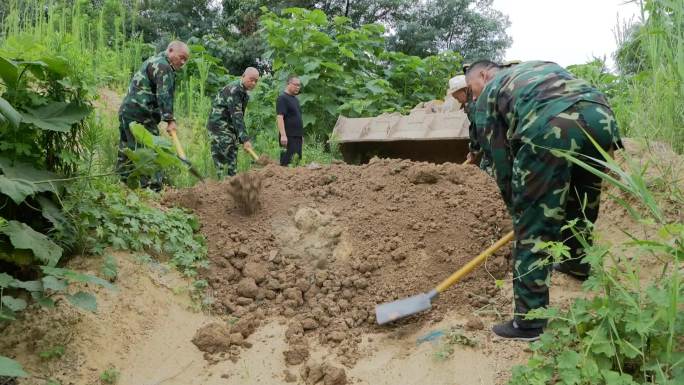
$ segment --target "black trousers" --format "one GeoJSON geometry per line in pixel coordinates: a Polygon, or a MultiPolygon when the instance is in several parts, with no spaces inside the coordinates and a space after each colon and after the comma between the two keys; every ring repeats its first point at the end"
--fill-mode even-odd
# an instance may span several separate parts
{"type": "Polygon", "coordinates": [[[302,153],[303,136],[287,136],[288,142],[286,148],[281,149],[280,162],[280,166],[286,166],[290,164],[294,155],[297,154],[301,161],[302,153]]]}

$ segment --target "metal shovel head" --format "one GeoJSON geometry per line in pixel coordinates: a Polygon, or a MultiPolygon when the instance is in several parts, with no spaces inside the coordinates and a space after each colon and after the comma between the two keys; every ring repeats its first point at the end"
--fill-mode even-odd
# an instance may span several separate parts
{"type": "Polygon", "coordinates": [[[417,295],[402,299],[387,303],[376,305],[376,320],[379,325],[381,325],[424,311],[430,309],[432,296],[428,293],[422,293],[417,295]]]}

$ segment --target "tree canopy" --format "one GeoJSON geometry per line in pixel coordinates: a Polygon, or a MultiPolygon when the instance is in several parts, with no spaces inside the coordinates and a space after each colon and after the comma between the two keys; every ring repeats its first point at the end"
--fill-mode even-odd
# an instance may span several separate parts
{"type": "MultiPolygon", "coordinates": [[[[493,8],[492,0],[430,0],[424,1],[404,0],[225,0],[218,2],[210,0],[153,0],[129,1],[125,7],[146,42],[161,47],[172,38],[187,40],[193,38],[198,42],[216,47],[211,53],[223,60],[225,66],[234,74],[247,66],[263,66],[261,60],[266,50],[266,39],[261,33],[259,19],[268,12],[278,12],[291,7],[322,10],[328,17],[343,16],[348,18],[352,26],[357,27],[366,24],[377,23],[386,28],[386,49],[421,57],[425,57],[449,50],[457,52],[467,60],[482,58],[501,58],[506,48],[510,46],[511,40],[505,30],[510,24],[506,16],[493,8]]],[[[105,4],[111,0],[90,0],[90,5],[105,4]]]]}

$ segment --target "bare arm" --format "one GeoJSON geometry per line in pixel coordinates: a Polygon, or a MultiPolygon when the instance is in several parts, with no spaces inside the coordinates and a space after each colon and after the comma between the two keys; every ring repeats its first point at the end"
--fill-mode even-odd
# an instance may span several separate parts
{"type": "Polygon", "coordinates": [[[282,136],[286,136],[286,134],[284,124],[284,119],[283,115],[278,114],[276,118],[277,126],[281,137],[282,136]]]}
{"type": "Polygon", "coordinates": [[[284,119],[283,115],[278,114],[276,117],[277,126],[279,131],[280,143],[283,147],[287,145],[287,138],[284,125],[284,119]]]}

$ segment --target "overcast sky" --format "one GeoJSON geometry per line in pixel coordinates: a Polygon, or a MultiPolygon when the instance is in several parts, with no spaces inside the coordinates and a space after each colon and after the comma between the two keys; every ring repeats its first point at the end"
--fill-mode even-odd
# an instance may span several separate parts
{"type": "Polygon", "coordinates": [[[594,56],[606,56],[612,66],[611,54],[616,50],[615,30],[619,20],[623,21],[636,18],[639,13],[639,6],[633,3],[625,4],[626,0],[494,0],[494,8],[508,15],[511,23],[508,33],[513,39],[513,44],[507,51],[505,56],[507,60],[550,60],[564,66],[588,62],[594,56]]]}

